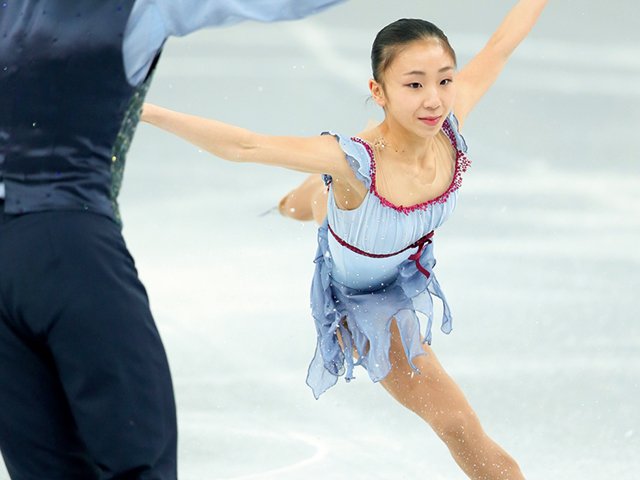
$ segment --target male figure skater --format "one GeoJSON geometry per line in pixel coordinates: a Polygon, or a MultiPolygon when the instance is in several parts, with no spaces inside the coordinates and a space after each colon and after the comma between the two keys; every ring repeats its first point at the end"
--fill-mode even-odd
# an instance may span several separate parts
{"type": "Polygon", "coordinates": [[[176,420],[172,384],[164,350],[149,308],[147,297],[121,235],[116,201],[126,152],[133,135],[153,66],[164,41],[171,35],[183,35],[200,28],[250,19],[268,21],[300,18],[339,1],[328,0],[2,0],[0,7],[0,449],[13,480],[176,479],[176,420]]]}

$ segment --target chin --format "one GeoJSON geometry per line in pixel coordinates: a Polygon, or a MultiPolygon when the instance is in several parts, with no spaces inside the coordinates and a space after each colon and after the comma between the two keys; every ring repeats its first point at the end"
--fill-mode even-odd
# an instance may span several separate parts
{"type": "Polygon", "coordinates": [[[435,125],[431,126],[422,125],[417,134],[421,137],[427,138],[434,137],[439,133],[442,127],[443,121],[435,125]]]}

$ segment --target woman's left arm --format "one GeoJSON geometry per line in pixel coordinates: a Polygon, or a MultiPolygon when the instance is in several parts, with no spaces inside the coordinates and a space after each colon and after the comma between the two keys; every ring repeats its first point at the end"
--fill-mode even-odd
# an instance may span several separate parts
{"type": "Polygon", "coordinates": [[[547,3],[547,0],[520,0],[509,13],[481,51],[459,72],[456,79],[458,90],[454,112],[462,126],[467,116],[497,78],[512,53],[532,29],[547,3]]]}

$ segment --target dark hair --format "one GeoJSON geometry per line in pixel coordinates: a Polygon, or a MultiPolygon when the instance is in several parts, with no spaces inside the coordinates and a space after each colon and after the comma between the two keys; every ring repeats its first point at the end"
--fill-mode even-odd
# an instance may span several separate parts
{"type": "Polygon", "coordinates": [[[372,70],[373,76],[376,81],[381,83],[382,75],[402,48],[413,41],[427,39],[434,39],[440,42],[442,46],[451,56],[457,66],[457,61],[455,52],[451,46],[447,37],[442,30],[432,23],[421,19],[400,19],[386,26],[377,34],[372,47],[371,56],[372,70]]]}

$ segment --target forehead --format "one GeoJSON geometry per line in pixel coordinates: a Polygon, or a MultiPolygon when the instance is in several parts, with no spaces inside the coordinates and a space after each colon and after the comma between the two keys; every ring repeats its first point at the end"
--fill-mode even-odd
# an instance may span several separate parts
{"type": "Polygon", "coordinates": [[[450,54],[437,39],[426,39],[412,42],[402,47],[396,54],[389,66],[388,70],[396,74],[401,74],[412,71],[436,72],[445,67],[454,67],[454,62],[450,54]]]}

